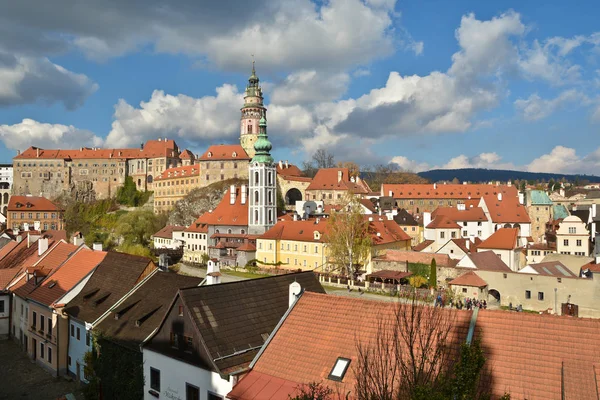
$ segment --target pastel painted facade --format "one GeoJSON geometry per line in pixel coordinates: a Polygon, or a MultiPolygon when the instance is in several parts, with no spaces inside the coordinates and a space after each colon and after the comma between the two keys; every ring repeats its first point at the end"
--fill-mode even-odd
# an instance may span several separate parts
{"type": "Polygon", "coordinates": [[[571,215],[565,218],[560,224],[556,234],[556,249],[559,254],[566,254],[582,256],[588,256],[590,253],[590,234],[585,224],[579,217],[571,215]]]}
{"type": "Polygon", "coordinates": [[[244,104],[241,110],[240,131],[240,144],[251,159],[255,154],[254,144],[258,140],[259,126],[259,122],[262,118],[266,118],[267,109],[264,107],[262,89],[259,83],[259,78],[256,73],[253,61],[252,71],[244,95],[244,104]]]}
{"type": "Polygon", "coordinates": [[[69,337],[68,342],[67,369],[69,375],[77,379],[87,383],[86,375],[84,371],[85,363],[84,357],[86,353],[92,350],[92,345],[91,332],[86,327],[86,323],[70,317],[68,327],[68,333],[69,337]]]}
{"type": "Polygon", "coordinates": [[[9,322],[10,320],[10,315],[11,299],[9,294],[7,293],[0,292],[0,339],[7,339],[9,336],[11,327],[9,322]]]}
{"type": "Polygon", "coordinates": [[[155,249],[168,249],[175,250],[180,248],[185,245],[186,238],[185,227],[168,225],[156,233],[152,237],[153,241],[153,245],[155,249]]]}
{"type": "Polygon", "coordinates": [[[189,227],[185,229],[184,234],[185,244],[184,248],[183,261],[193,263],[201,263],[203,255],[208,255],[208,226],[204,223],[193,222],[189,227]]]}
{"type": "Polygon", "coordinates": [[[159,213],[166,212],[172,209],[177,202],[187,196],[191,190],[202,186],[200,175],[200,165],[188,165],[168,169],[164,171],[154,179],[154,212],[159,213]]]}

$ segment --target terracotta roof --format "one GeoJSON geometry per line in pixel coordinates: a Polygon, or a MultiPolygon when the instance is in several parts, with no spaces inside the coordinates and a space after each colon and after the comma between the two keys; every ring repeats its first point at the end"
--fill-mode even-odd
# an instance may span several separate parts
{"type": "Polygon", "coordinates": [[[556,251],[556,246],[555,244],[543,243],[530,243],[526,246],[528,250],[549,250],[556,251]]]}
{"type": "Polygon", "coordinates": [[[478,245],[482,243],[481,239],[477,237],[472,241],[467,238],[457,238],[449,240],[442,248],[451,242],[457,246],[465,253],[475,253],[478,245]]]}
{"type": "MultiPolygon", "coordinates": [[[[325,385],[344,394],[350,392],[350,399],[354,398],[355,367],[358,359],[357,339],[364,343],[374,343],[378,338],[378,325],[381,321],[393,318],[396,307],[411,307],[409,305],[325,295],[307,292],[303,294],[271,339],[249,374],[240,381],[227,396],[235,400],[257,400],[261,399],[286,400],[294,396],[299,385],[315,382],[321,382],[325,385]],[[350,359],[350,364],[341,382],[331,381],[328,377],[339,357],[350,359]]],[[[447,345],[457,349],[466,338],[471,312],[443,309],[449,318],[456,318],[447,340],[447,345]]],[[[458,353],[452,353],[449,359],[454,359],[458,353]]]]}
{"type": "Polygon", "coordinates": [[[527,273],[531,271],[540,275],[560,277],[563,278],[576,278],[579,276],[573,273],[568,267],[557,261],[552,262],[545,262],[534,264],[529,264],[525,267],[520,270],[519,273],[527,273]]]}
{"type": "Polygon", "coordinates": [[[62,296],[69,291],[99,264],[106,256],[106,252],[94,251],[82,247],[71,257],[51,274],[37,287],[29,294],[28,298],[45,305],[51,306],[62,296]]]}
{"type": "Polygon", "coordinates": [[[195,157],[194,155],[190,150],[186,149],[182,151],[179,156],[182,160],[185,159],[194,159],[195,157]]]}
{"type": "Polygon", "coordinates": [[[348,168],[323,168],[318,170],[312,181],[306,190],[347,190],[357,194],[366,194],[372,192],[365,181],[356,176],[356,182],[351,182],[348,168]],[[341,173],[341,179],[339,179],[339,173],[341,173]]]}
{"type": "Polygon", "coordinates": [[[286,178],[291,177],[300,177],[304,174],[302,172],[296,165],[290,164],[285,165],[285,163],[282,163],[282,167],[281,168],[278,162],[276,166],[277,174],[286,178]]]}
{"type": "Polygon", "coordinates": [[[212,212],[206,212],[199,217],[195,222],[195,224],[204,224],[216,226],[221,225],[246,226],[248,225],[248,205],[249,199],[247,195],[245,204],[241,204],[241,188],[236,186],[236,194],[234,204],[230,204],[230,195],[231,189],[228,189],[221,201],[212,212]]]}
{"type": "Polygon", "coordinates": [[[497,249],[512,250],[518,247],[518,243],[517,242],[519,229],[515,228],[500,228],[489,237],[480,244],[478,248],[485,249],[497,249]]]}
{"type": "Polygon", "coordinates": [[[499,201],[496,195],[486,195],[481,197],[488,209],[492,222],[497,223],[531,223],[526,207],[519,203],[518,197],[504,196],[499,201]]]}
{"type": "Polygon", "coordinates": [[[373,245],[379,245],[403,241],[409,241],[413,239],[393,220],[389,220],[385,219],[382,221],[378,219],[374,218],[374,220],[369,222],[369,231],[373,245]]]}
{"type": "Polygon", "coordinates": [[[0,292],[5,289],[7,285],[13,281],[22,270],[21,268],[7,268],[5,269],[1,269],[0,272],[0,292]]]}
{"type": "Polygon", "coordinates": [[[480,184],[436,184],[434,189],[434,184],[382,184],[382,196],[388,196],[390,191],[392,191],[392,196],[396,199],[470,199],[479,198],[485,195],[497,195],[500,191],[504,196],[518,198],[518,191],[515,186],[480,184]]]}
{"type": "Polygon", "coordinates": [[[200,156],[199,160],[205,161],[209,161],[213,160],[217,161],[224,160],[250,160],[250,158],[245,151],[241,145],[235,144],[233,145],[213,145],[208,148],[205,153],[200,156]]]}
{"type": "Polygon", "coordinates": [[[32,146],[27,149],[12,159],[57,159],[62,160],[85,159],[124,159],[145,158],[168,157],[177,157],[177,146],[174,140],[149,140],[144,144],[143,149],[134,148],[120,149],[113,149],[91,148],[83,147],[79,149],[43,149],[32,146]]]}
{"type": "Polygon", "coordinates": [[[481,252],[471,253],[466,256],[471,260],[477,269],[488,271],[505,272],[513,272],[502,260],[497,254],[492,251],[483,251],[481,252]]]}
{"type": "Polygon", "coordinates": [[[412,250],[416,252],[420,252],[428,247],[436,241],[432,240],[424,240],[424,241],[414,246],[413,246],[412,250]]]}
{"type": "Polygon", "coordinates": [[[248,241],[241,246],[236,249],[238,251],[243,251],[252,252],[256,251],[256,246],[250,242],[248,241]]]}
{"type": "Polygon", "coordinates": [[[208,233],[208,228],[207,224],[200,221],[199,223],[199,221],[201,217],[197,219],[197,220],[184,230],[184,232],[195,233],[208,233]]]}
{"type": "Polygon", "coordinates": [[[32,212],[35,211],[59,211],[59,208],[53,203],[49,200],[43,197],[27,196],[17,196],[13,195],[10,199],[8,207],[8,211],[32,212]]]}
{"type": "Polygon", "coordinates": [[[186,228],[182,226],[172,225],[168,225],[163,228],[151,236],[153,236],[154,237],[172,239],[173,232],[182,232],[187,229],[186,228]]]}
{"type": "Polygon", "coordinates": [[[465,286],[476,287],[481,288],[487,286],[487,283],[474,272],[473,271],[469,271],[458,277],[454,279],[447,284],[452,285],[465,286]]]}
{"type": "Polygon", "coordinates": [[[452,220],[457,222],[470,221],[488,221],[482,208],[478,207],[467,208],[464,210],[460,210],[455,207],[439,207],[434,210],[432,214],[432,218],[435,218],[439,216],[445,216],[452,220]]]}
{"type": "MultiPolygon", "coordinates": [[[[238,372],[248,366],[275,327],[289,308],[289,285],[294,282],[298,282],[303,290],[318,293],[325,293],[316,276],[311,272],[302,272],[269,277],[184,289],[179,292],[184,305],[201,337],[209,358],[204,364],[210,365],[213,360],[219,372],[223,374],[238,372]]],[[[157,342],[156,347],[164,350],[164,346],[157,342]]],[[[151,340],[147,347],[154,347],[151,340]]]]}
{"type": "Polygon", "coordinates": [[[186,166],[181,166],[167,169],[160,174],[159,176],[155,177],[155,180],[165,180],[179,178],[177,179],[188,177],[194,177],[200,175],[200,165],[188,165],[186,166]]]}
{"type": "Polygon", "coordinates": [[[19,242],[13,240],[0,249],[0,261],[10,253],[19,243],[19,242]]]}
{"type": "Polygon", "coordinates": [[[383,256],[375,258],[374,260],[389,261],[404,263],[408,261],[410,263],[420,263],[430,265],[433,258],[435,258],[437,266],[444,267],[454,267],[459,261],[451,259],[447,254],[427,253],[411,251],[393,250],[387,250],[383,256]]]}
{"type": "Polygon", "coordinates": [[[320,223],[316,224],[316,220],[283,221],[279,221],[270,229],[266,233],[259,237],[259,239],[280,240],[287,240],[307,242],[318,242],[323,243],[326,241],[324,236],[328,231],[328,219],[320,219],[320,223]],[[314,235],[315,231],[319,232],[319,239],[315,240],[314,235]]]}
{"type": "Polygon", "coordinates": [[[441,215],[436,217],[425,227],[428,229],[459,229],[461,228],[456,222],[449,218],[443,215],[441,215]]]}
{"type": "Polygon", "coordinates": [[[97,329],[111,340],[119,343],[136,352],[140,351],[139,346],[159,325],[169,306],[179,289],[197,286],[202,282],[201,278],[185,276],[167,272],[155,272],[146,280],[125,300],[118,307],[110,309],[110,314],[97,325],[97,329]],[[118,314],[118,319],[114,318],[118,314]]]}
{"type": "Polygon", "coordinates": [[[373,203],[370,199],[358,199],[359,203],[363,205],[365,208],[373,213],[377,213],[377,209],[373,203]]]}
{"type": "Polygon", "coordinates": [[[65,311],[72,317],[91,323],[95,321],[125,295],[147,275],[157,267],[149,258],[122,253],[108,252],[104,258],[99,264],[82,290],[66,306],[65,311]]]}
{"type": "Polygon", "coordinates": [[[590,262],[590,263],[583,265],[581,268],[582,271],[587,270],[588,270],[594,273],[600,273],[600,264],[596,264],[595,262],[590,262]]]}

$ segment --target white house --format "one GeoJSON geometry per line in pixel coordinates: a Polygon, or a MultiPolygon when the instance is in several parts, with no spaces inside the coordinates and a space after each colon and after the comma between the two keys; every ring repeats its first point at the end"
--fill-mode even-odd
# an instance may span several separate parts
{"type": "Polygon", "coordinates": [[[208,255],[208,225],[197,220],[184,230],[184,236],[185,244],[184,248],[183,261],[194,263],[200,263],[204,254],[208,255]]]}
{"type": "Polygon", "coordinates": [[[585,223],[577,216],[572,215],[563,219],[556,233],[557,252],[560,254],[566,254],[582,256],[588,256],[590,253],[590,234],[585,223]]]}
{"type": "Polygon", "coordinates": [[[502,261],[513,271],[518,271],[521,266],[521,252],[519,238],[519,230],[516,228],[501,228],[480,244],[477,248],[478,252],[492,251],[501,258],[502,261]]]}
{"type": "Polygon", "coordinates": [[[172,225],[168,225],[163,228],[152,236],[155,249],[170,249],[175,250],[181,248],[185,243],[185,227],[172,225]]]}
{"type": "Polygon", "coordinates": [[[492,221],[492,230],[489,235],[501,228],[517,228],[519,237],[531,237],[531,221],[527,209],[520,201],[518,197],[504,196],[501,192],[496,195],[490,194],[482,196],[478,205],[484,212],[488,220],[492,221]]]}

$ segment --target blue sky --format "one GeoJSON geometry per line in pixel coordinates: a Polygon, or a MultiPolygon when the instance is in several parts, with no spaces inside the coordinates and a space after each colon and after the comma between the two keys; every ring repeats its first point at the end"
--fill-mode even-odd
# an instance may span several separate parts
{"type": "Polygon", "coordinates": [[[276,158],[300,163],[322,146],[332,151],[340,161],[354,161],[364,165],[394,162],[413,172],[436,167],[516,168],[530,171],[598,174],[600,167],[600,33],[597,21],[600,5],[593,1],[516,2],[434,1],[397,2],[393,0],[270,1],[257,0],[252,3],[230,0],[215,3],[181,0],[175,8],[153,0],[125,2],[90,0],[76,4],[61,0],[50,5],[29,0],[7,4],[0,18],[0,161],[8,162],[18,151],[33,145],[48,148],[90,146],[124,147],[159,137],[174,138],[180,146],[201,153],[209,144],[237,142],[239,134],[239,111],[253,53],[266,97],[270,135],[276,158]]]}

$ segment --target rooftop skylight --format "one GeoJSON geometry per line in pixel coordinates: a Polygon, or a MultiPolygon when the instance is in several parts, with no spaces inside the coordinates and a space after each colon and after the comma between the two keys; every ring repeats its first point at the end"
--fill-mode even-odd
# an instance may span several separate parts
{"type": "Polygon", "coordinates": [[[343,357],[338,357],[327,379],[338,381],[342,381],[349,366],[351,360],[343,357]]]}

